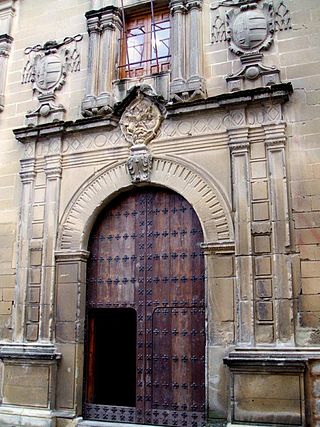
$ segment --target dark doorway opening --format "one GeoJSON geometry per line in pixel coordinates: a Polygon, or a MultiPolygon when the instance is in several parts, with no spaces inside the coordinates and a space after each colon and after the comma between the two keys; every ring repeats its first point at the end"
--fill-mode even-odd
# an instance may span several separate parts
{"type": "Polygon", "coordinates": [[[134,407],[136,403],[136,331],[137,327],[136,310],[129,308],[116,308],[112,309],[98,309],[89,311],[89,332],[88,343],[89,347],[88,358],[87,387],[88,401],[96,404],[134,407]]]}

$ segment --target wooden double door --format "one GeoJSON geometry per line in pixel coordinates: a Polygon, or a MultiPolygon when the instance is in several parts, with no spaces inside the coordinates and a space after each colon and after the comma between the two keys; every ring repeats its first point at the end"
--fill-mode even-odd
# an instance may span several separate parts
{"type": "Polygon", "coordinates": [[[204,239],[199,221],[191,205],[181,196],[171,191],[160,188],[146,187],[123,194],[115,199],[100,215],[92,231],[89,243],[90,256],[87,273],[87,310],[84,415],[87,419],[144,424],[197,427],[205,425],[205,328],[204,261],[200,244],[204,239]]]}

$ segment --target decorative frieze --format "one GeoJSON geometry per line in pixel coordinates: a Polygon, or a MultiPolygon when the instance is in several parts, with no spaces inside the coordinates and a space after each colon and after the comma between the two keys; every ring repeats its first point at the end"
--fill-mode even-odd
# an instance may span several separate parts
{"type": "Polygon", "coordinates": [[[80,70],[80,55],[76,44],[82,40],[82,35],[79,34],[73,37],[66,37],[62,42],[52,41],[46,42],[43,46],[39,45],[25,48],[25,54],[29,56],[28,60],[23,69],[22,84],[32,82],[33,91],[37,94],[39,105],[34,111],[26,113],[27,125],[35,125],[39,124],[40,117],[45,118],[50,117],[51,121],[58,121],[63,119],[65,108],[60,104],[56,104],[56,96],[55,92],[61,89],[64,84],[68,72],[76,72],[80,70]],[[61,48],[72,43],[72,48],[61,48]]]}

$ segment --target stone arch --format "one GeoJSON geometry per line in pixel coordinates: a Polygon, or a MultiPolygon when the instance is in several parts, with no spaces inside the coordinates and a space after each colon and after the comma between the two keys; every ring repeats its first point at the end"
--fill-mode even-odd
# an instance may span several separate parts
{"type": "MultiPolygon", "coordinates": [[[[155,157],[149,183],[169,188],[183,196],[194,207],[202,226],[205,240],[209,242],[232,242],[234,239],[232,218],[230,213],[231,209],[226,199],[211,176],[206,172],[197,167],[197,169],[181,160],[167,157],[155,157]]],[[[77,192],[71,200],[64,213],[60,223],[57,250],[62,251],[72,251],[85,250],[92,225],[101,209],[105,206],[107,202],[121,191],[133,187],[124,162],[116,162],[101,170],[98,174],[91,177],[77,192]]]]}

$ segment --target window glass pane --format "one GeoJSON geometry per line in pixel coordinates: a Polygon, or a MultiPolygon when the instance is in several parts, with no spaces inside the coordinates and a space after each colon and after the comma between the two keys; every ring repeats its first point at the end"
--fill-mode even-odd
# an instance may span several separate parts
{"type": "MultiPolygon", "coordinates": [[[[159,62],[167,61],[170,54],[170,21],[163,21],[161,22],[156,22],[152,28],[152,60],[155,60],[158,55],[159,62]]],[[[153,64],[156,61],[152,61],[153,64]]]]}
{"type": "Polygon", "coordinates": [[[145,38],[145,31],[143,25],[142,27],[130,29],[127,33],[127,41],[128,57],[130,65],[137,66],[141,66],[141,61],[143,61],[144,54],[145,38]]]}

